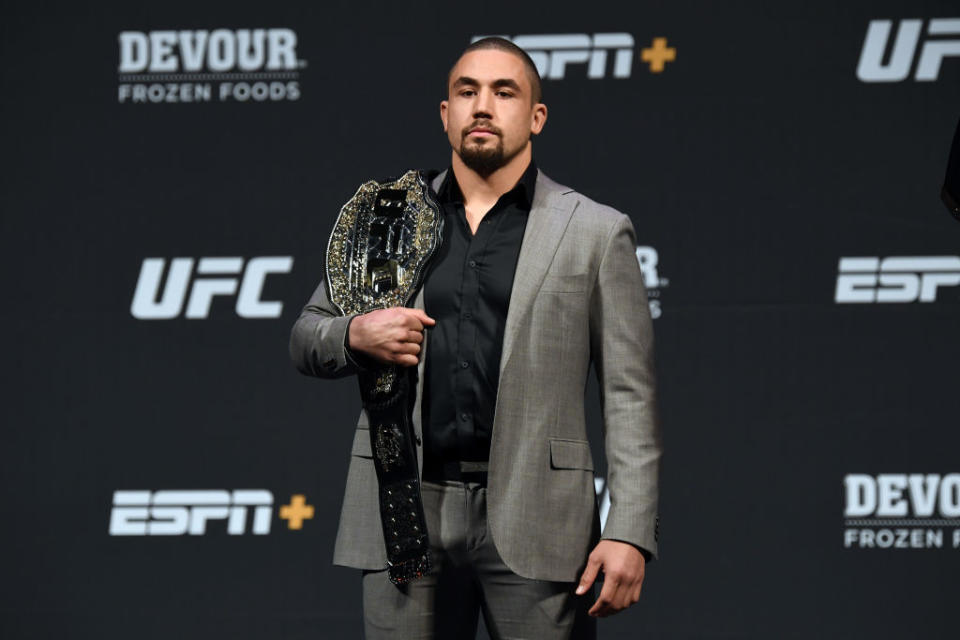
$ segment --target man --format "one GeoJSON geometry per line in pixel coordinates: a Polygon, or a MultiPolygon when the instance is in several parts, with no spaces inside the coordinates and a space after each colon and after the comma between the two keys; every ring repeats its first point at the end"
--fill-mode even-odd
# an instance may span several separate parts
{"type": "Polygon", "coordinates": [[[536,68],[526,53],[505,39],[487,38],[468,47],[448,75],[448,99],[440,103],[440,116],[452,147],[452,166],[431,180],[444,216],[443,240],[411,308],[395,308],[339,317],[322,282],[292,329],[291,356],[303,373],[327,378],[353,374],[376,362],[401,365],[417,386],[413,416],[424,509],[435,569],[425,577],[399,588],[388,581],[367,418],[362,411],[354,442],[334,560],[338,564],[362,569],[364,615],[367,638],[474,637],[480,611],[492,637],[533,638],[594,637],[595,617],[613,614],[638,600],[647,559],[656,554],[657,474],[661,450],[655,410],[652,326],[629,218],[547,178],[533,165],[531,136],[540,133],[547,119],[536,68]],[[600,382],[611,507],[601,536],[594,487],[593,463],[585,429],[584,390],[591,360],[600,382]],[[595,602],[592,585],[601,571],[605,579],[595,602]]]}

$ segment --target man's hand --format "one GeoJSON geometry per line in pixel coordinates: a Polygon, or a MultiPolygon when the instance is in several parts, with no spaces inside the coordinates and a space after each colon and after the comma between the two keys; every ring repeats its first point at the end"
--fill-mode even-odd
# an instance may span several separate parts
{"type": "Polygon", "coordinates": [[[639,550],[630,544],[613,540],[601,540],[590,555],[576,592],[578,596],[586,593],[602,568],[604,573],[604,581],[600,595],[589,611],[589,615],[596,617],[605,617],[616,613],[639,601],[645,570],[645,559],[639,550]]]}
{"type": "Polygon", "coordinates": [[[433,326],[436,322],[422,310],[402,307],[395,307],[386,309],[376,310],[356,317],[350,322],[348,341],[350,349],[364,354],[380,362],[405,366],[414,366],[418,364],[424,326],[433,326]]]}

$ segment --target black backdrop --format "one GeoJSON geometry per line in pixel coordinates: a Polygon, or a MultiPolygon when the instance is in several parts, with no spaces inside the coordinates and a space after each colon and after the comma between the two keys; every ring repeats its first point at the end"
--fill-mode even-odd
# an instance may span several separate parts
{"type": "MultiPolygon", "coordinates": [[[[628,34],[634,43],[628,77],[614,75],[614,49],[597,79],[579,62],[544,84],[550,119],[534,146],[537,163],[550,177],[631,214],[654,305],[664,438],[660,561],[650,566],[641,603],[599,625],[604,638],[953,637],[958,568],[957,391],[960,229],[937,198],[960,106],[960,7],[950,2],[737,2],[571,3],[424,5],[404,3],[161,3],[144,10],[116,2],[93,9],[59,1],[2,8],[2,197],[3,387],[0,635],[13,638],[136,637],[338,638],[360,636],[359,577],[330,563],[358,400],[354,380],[321,381],[297,375],[287,357],[288,330],[319,278],[327,234],[341,205],[365,179],[450,162],[437,113],[446,70],[474,35],[567,35],[573,58],[602,49],[600,34],[628,34]],[[121,32],[138,48],[154,39],[154,67],[121,76],[121,32]],[[244,521],[239,490],[269,491],[267,532],[255,533],[253,504],[244,521]],[[655,73],[643,54],[661,36],[676,57],[655,73]],[[265,55],[230,61],[233,41],[259,41],[264,28],[265,55]],[[283,516],[297,494],[314,510],[298,530],[283,516]],[[152,512],[129,502],[214,503],[152,512]],[[204,37],[217,45],[211,57],[190,55],[204,37]],[[922,77],[938,53],[945,54],[933,80],[922,77]],[[228,534],[227,506],[234,510],[241,533],[228,534]],[[153,293],[170,295],[158,311],[153,293]]],[[[591,394],[590,417],[596,442],[599,414],[591,394]]]]}

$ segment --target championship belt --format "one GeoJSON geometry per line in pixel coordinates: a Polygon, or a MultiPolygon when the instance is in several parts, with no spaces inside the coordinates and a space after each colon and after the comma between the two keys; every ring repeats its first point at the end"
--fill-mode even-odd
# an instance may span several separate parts
{"type": "MultiPolygon", "coordinates": [[[[427,265],[442,240],[442,215],[439,207],[430,195],[425,177],[416,171],[409,171],[393,182],[366,181],[341,209],[328,243],[326,262],[326,275],[331,301],[344,315],[364,313],[379,309],[407,306],[423,280],[427,265]]],[[[379,503],[391,583],[401,585],[426,574],[431,566],[428,537],[422,503],[411,419],[409,369],[377,363],[376,367],[359,374],[361,400],[369,418],[371,443],[379,487],[379,503]]]]}

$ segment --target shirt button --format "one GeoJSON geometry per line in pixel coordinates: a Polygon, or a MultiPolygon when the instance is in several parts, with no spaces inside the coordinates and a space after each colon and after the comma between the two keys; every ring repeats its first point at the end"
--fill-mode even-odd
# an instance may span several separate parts
{"type": "Polygon", "coordinates": [[[469,262],[469,266],[472,268],[474,268],[477,266],[477,262],[474,260],[470,260],[469,262]]]}
{"type": "Polygon", "coordinates": [[[466,361],[462,361],[460,365],[461,367],[461,368],[465,369],[469,367],[469,363],[466,361]]]}
{"type": "Polygon", "coordinates": [[[469,312],[465,312],[462,316],[466,319],[470,319],[472,318],[472,314],[469,312]]]}

